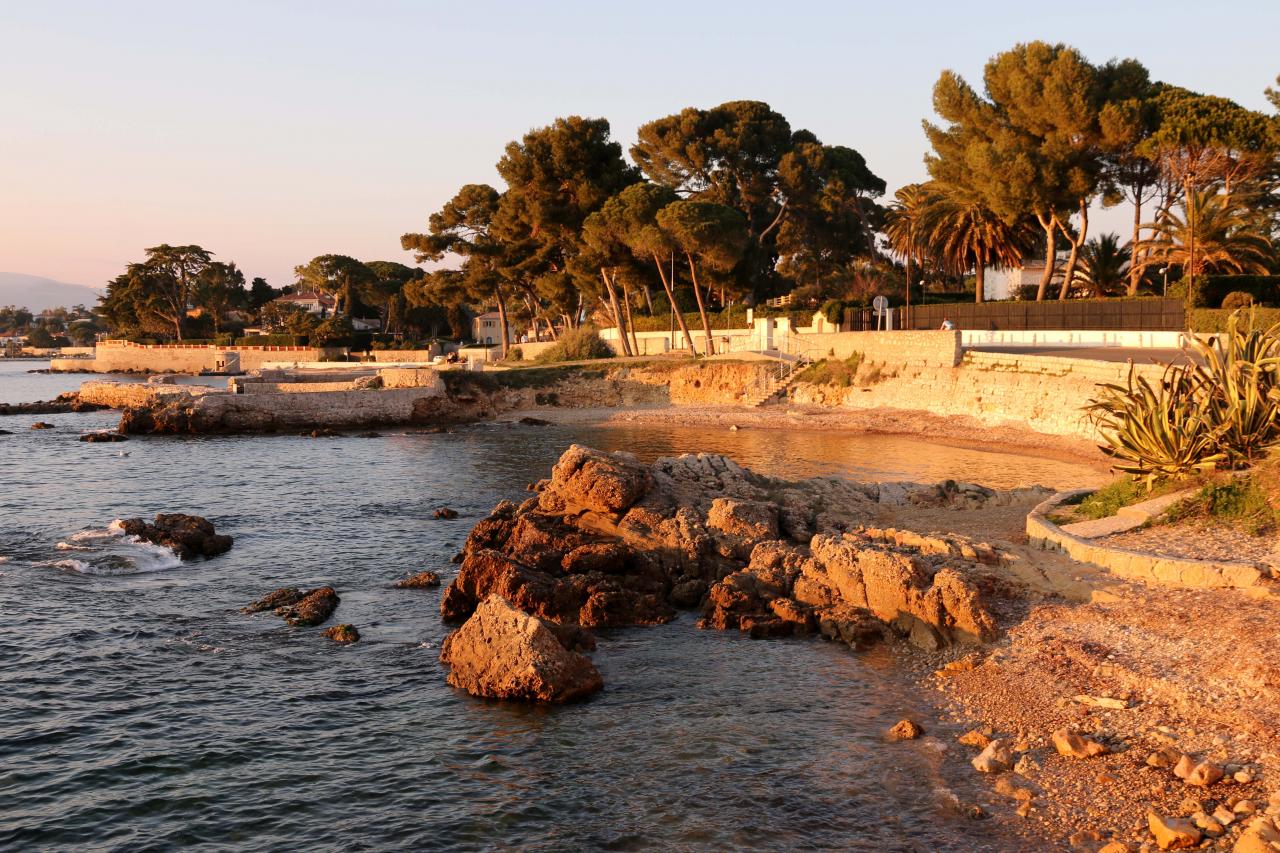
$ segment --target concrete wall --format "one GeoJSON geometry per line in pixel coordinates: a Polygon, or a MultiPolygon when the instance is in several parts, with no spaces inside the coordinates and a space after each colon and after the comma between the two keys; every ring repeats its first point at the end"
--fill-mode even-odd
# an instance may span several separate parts
{"type": "Polygon", "coordinates": [[[813,334],[796,334],[794,339],[809,357],[818,360],[825,358],[846,359],[856,352],[863,356],[864,361],[891,366],[911,366],[952,367],[960,363],[963,354],[960,333],[956,331],[893,331],[889,332],[848,332],[813,334]]]}
{"type": "Polygon", "coordinates": [[[1055,347],[1078,346],[1084,347],[1181,348],[1186,342],[1186,336],[1183,332],[1137,331],[1092,331],[1070,330],[1010,331],[965,330],[960,332],[962,344],[966,347],[979,346],[1038,346],[1055,347]]]}

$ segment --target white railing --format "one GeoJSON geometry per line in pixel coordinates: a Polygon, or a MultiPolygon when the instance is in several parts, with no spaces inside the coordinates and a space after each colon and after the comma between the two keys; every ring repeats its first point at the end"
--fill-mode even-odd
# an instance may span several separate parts
{"type": "Polygon", "coordinates": [[[800,334],[790,333],[776,336],[774,342],[778,360],[778,368],[777,377],[778,381],[784,381],[797,371],[818,360],[818,349],[815,345],[805,342],[800,334]]]}

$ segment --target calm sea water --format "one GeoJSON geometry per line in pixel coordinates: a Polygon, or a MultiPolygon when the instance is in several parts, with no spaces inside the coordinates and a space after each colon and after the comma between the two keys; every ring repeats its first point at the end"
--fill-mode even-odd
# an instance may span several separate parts
{"type": "MultiPolygon", "coordinates": [[[[1097,480],[1096,471],[1081,466],[934,445],[916,440],[819,434],[477,425],[439,436],[387,432],[382,438],[219,437],[139,438],[120,444],[78,443],[80,431],[113,425],[119,415],[1,416],[0,536],[0,850],[674,849],[1014,850],[994,825],[958,816],[946,788],[967,801],[982,794],[975,781],[944,766],[929,741],[884,745],[881,732],[920,704],[883,649],[860,655],[820,640],[752,642],[736,634],[698,631],[689,615],[668,626],[604,632],[595,656],[607,689],[587,703],[547,709],[480,701],[447,687],[437,656],[445,631],[438,618],[439,590],[393,590],[390,582],[414,570],[454,570],[449,561],[474,522],[502,498],[518,499],[572,441],[651,456],[714,449],[762,471],[923,480],[949,476],[1001,485],[1034,482],[1065,486],[1097,480]],[[178,565],[168,554],[104,535],[112,519],[166,511],[201,513],[237,539],[233,551],[212,561],[178,565]],[[291,629],[271,614],[242,615],[238,608],[279,585],[335,585],[343,600],[334,618],[359,626],[362,642],[341,648],[312,629],[291,629]],[[430,518],[441,504],[460,510],[457,521],[430,518]],[[56,430],[29,431],[36,419],[54,422],[56,430]]],[[[38,362],[0,363],[0,402],[44,399],[77,386],[84,376],[27,374],[38,362]]]]}

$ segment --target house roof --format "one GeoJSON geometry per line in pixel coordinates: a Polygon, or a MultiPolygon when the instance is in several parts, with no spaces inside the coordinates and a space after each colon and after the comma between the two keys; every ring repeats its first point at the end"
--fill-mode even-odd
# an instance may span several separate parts
{"type": "Polygon", "coordinates": [[[496,311],[490,311],[475,316],[475,320],[488,319],[499,320],[501,315],[496,311]]]}
{"type": "Polygon", "coordinates": [[[296,293],[283,295],[272,301],[292,303],[305,302],[318,302],[323,306],[332,307],[335,303],[335,298],[328,294],[310,292],[312,293],[296,293]]]}

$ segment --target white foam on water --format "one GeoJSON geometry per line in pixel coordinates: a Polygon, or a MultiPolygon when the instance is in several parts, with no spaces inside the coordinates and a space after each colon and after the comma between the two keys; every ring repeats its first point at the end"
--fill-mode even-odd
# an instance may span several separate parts
{"type": "Polygon", "coordinates": [[[69,571],[74,571],[79,573],[92,574],[96,572],[92,566],[84,561],[73,559],[63,559],[65,560],[47,561],[35,563],[34,565],[56,568],[69,571]]]}
{"type": "Polygon", "coordinates": [[[128,558],[139,572],[159,571],[173,568],[181,565],[181,560],[173,550],[167,547],[143,541],[137,537],[127,537],[132,549],[136,549],[137,553],[128,555],[128,558]]]}
{"type": "Polygon", "coordinates": [[[6,563],[9,562],[10,557],[6,556],[0,556],[0,564],[6,563]]]}
{"type": "Polygon", "coordinates": [[[58,542],[55,546],[57,550],[64,551],[83,551],[92,550],[90,546],[72,544],[68,542],[58,542]]]}
{"type": "Polygon", "coordinates": [[[91,529],[74,534],[69,537],[70,542],[79,542],[108,539],[111,539],[122,536],[124,532],[123,522],[119,520],[115,520],[105,529],[91,529]]]}

